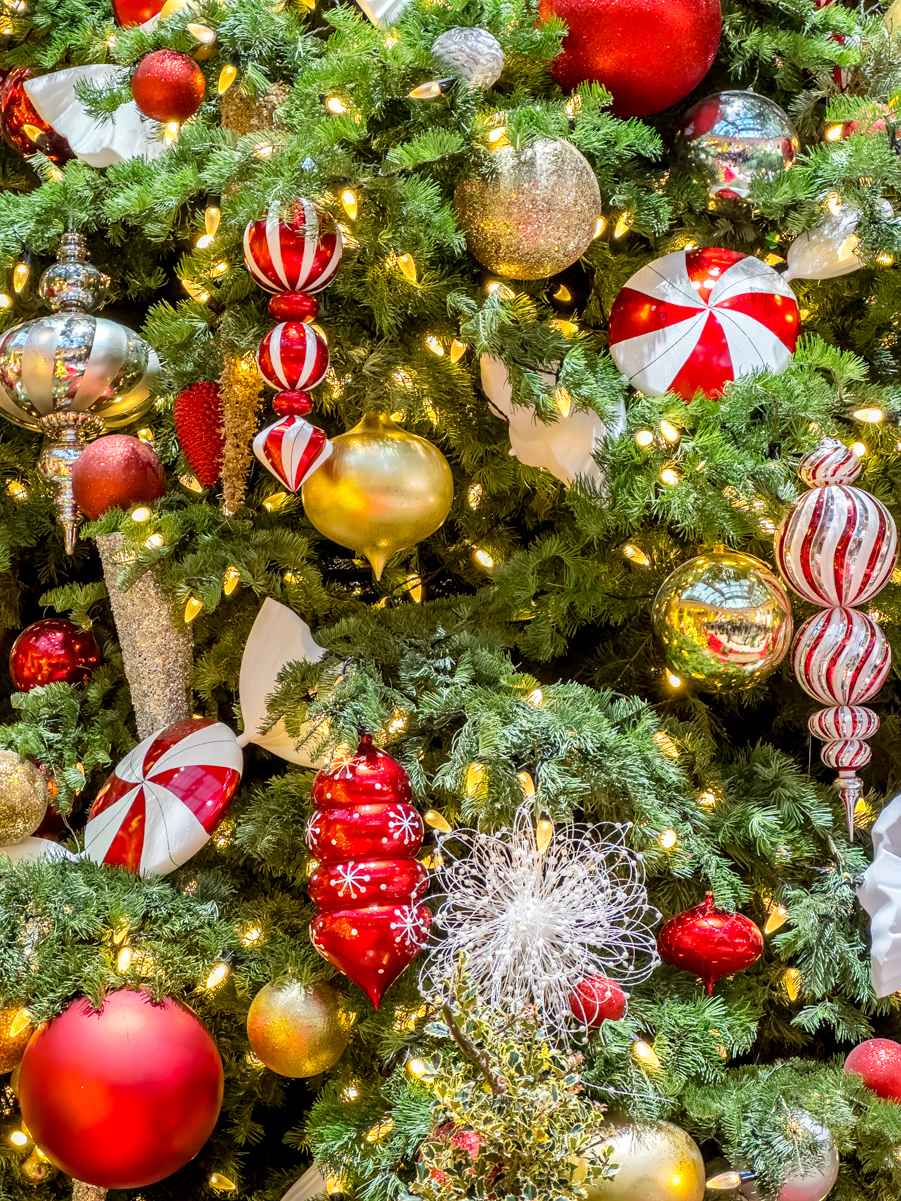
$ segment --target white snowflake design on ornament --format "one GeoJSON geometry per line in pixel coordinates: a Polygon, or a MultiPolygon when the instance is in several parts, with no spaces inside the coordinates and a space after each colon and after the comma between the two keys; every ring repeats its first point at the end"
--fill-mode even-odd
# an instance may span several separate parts
{"type": "Polygon", "coordinates": [[[648,978],[659,963],[653,927],[661,917],[649,904],[641,855],[624,845],[630,824],[558,825],[543,852],[537,843],[533,809],[527,805],[518,809],[511,827],[492,834],[473,829],[456,830],[438,838],[442,866],[433,877],[444,898],[434,918],[431,947],[419,980],[424,996],[441,1002],[450,999],[462,957],[468,980],[484,1004],[505,1017],[515,1017],[534,1009],[552,1037],[565,1038],[574,1024],[568,1001],[574,986],[590,975],[603,975],[628,988],[648,978]]]}
{"type": "Polygon", "coordinates": [[[308,848],[312,848],[314,840],[319,838],[320,830],[321,812],[315,811],[312,815],[307,824],[306,835],[306,841],[308,848]]]}
{"type": "Polygon", "coordinates": [[[392,808],[387,815],[389,831],[393,837],[400,838],[405,846],[419,840],[422,835],[422,822],[417,810],[409,808],[392,808]]]}
{"type": "Polygon", "coordinates": [[[394,941],[409,950],[420,950],[425,945],[428,935],[428,926],[422,919],[418,907],[406,906],[394,909],[394,919],[390,923],[390,928],[394,933],[394,941]]]}
{"type": "Polygon", "coordinates": [[[369,873],[364,870],[361,865],[352,861],[336,864],[335,871],[338,884],[337,891],[339,896],[349,895],[351,900],[356,899],[357,893],[362,894],[365,890],[365,885],[370,879],[369,873]]]}

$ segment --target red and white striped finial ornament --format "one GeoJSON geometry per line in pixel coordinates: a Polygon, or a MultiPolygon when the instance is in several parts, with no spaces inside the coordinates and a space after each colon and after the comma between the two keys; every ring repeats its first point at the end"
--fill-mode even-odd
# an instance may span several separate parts
{"type": "Polygon", "coordinates": [[[837,439],[826,438],[800,462],[799,474],[811,487],[791,508],[775,535],[775,555],[782,574],[797,593],[820,608],[798,631],[792,652],[795,676],[808,694],[828,706],[811,716],[808,729],[823,742],[821,760],[838,773],[837,785],[847,812],[849,833],[853,836],[855,807],[863,793],[863,783],[856,773],[871,760],[872,752],[866,741],[879,729],[879,716],[865,705],[883,686],[891,666],[891,648],[876,620],[854,607],[873,599],[888,583],[897,559],[898,543],[896,524],[885,506],[869,493],[852,485],[862,470],[860,459],[837,439]]]}

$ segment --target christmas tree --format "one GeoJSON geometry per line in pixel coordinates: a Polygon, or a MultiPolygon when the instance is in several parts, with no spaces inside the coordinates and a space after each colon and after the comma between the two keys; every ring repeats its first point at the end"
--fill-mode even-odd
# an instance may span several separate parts
{"type": "Polygon", "coordinates": [[[899,278],[901,162],[893,108],[901,89],[899,6],[808,0],[459,0],[1,0],[0,603],[11,670],[0,735],[0,1038],[3,1197],[173,1197],[533,1198],[537,1201],[701,1201],[706,1194],[785,1201],[891,1201],[901,1192],[901,1054],[892,896],[893,797],[901,744],[889,658],[901,622],[894,519],[901,503],[899,278]]]}

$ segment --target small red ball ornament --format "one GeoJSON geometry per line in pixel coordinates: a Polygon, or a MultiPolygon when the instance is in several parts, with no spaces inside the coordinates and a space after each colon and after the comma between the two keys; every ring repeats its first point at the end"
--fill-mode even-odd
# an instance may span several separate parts
{"type": "Polygon", "coordinates": [[[718,980],[749,968],[760,959],[764,949],[763,935],[755,923],[742,914],[723,911],[714,906],[713,895],[709,893],[701,904],[673,917],[661,929],[658,936],[658,950],[664,962],[699,976],[711,995],[718,980]]]}
{"type": "Polygon", "coordinates": [[[98,1012],[82,997],[33,1036],[22,1060],[18,1089],[22,1117],[37,1145],[59,1169],[76,1179],[107,1189],[134,1189],[153,1184],[183,1167],[200,1151],[216,1124],[222,1103],[224,1079],[220,1055],[208,1031],[190,1010],[170,998],[154,1004],[148,995],[131,989],[108,994],[98,1012]]]}
{"type": "Polygon", "coordinates": [[[92,633],[63,618],[47,618],[31,624],[15,639],[10,654],[9,668],[14,687],[21,692],[56,682],[79,684],[87,680],[101,660],[100,649],[92,633]]]}
{"type": "Polygon", "coordinates": [[[219,386],[211,381],[199,381],[182,390],[176,398],[173,410],[173,417],[178,442],[199,483],[204,487],[212,487],[220,477],[224,450],[224,426],[222,397],[219,386]]]}
{"type": "Polygon", "coordinates": [[[186,54],[169,49],[162,49],[146,55],[139,63],[132,77],[131,84],[132,95],[140,111],[146,116],[162,122],[183,122],[192,116],[202,104],[205,93],[205,78],[197,63],[186,54]]]}
{"type": "Polygon", "coordinates": [[[844,1067],[845,1071],[860,1076],[868,1089],[883,1099],[901,1102],[901,1044],[893,1040],[877,1038],[865,1041],[852,1050],[846,1059],[844,1067]]]}
{"type": "Polygon", "coordinates": [[[570,996],[569,1003],[571,1012],[576,1019],[588,1027],[597,1028],[606,1020],[620,1021],[625,1015],[628,1004],[628,996],[616,982],[606,977],[597,975],[588,977],[575,986],[570,996]]]}
{"type": "Polygon", "coordinates": [[[158,14],[164,6],[164,0],[113,0],[113,10],[116,21],[121,26],[126,27],[144,24],[158,14]]]}
{"type": "Polygon", "coordinates": [[[84,449],[72,469],[73,498],[81,512],[90,519],[95,519],[113,508],[127,509],[136,504],[146,504],[158,499],[165,493],[165,474],[158,456],[150,445],[131,435],[111,434],[99,438],[84,449]]]}
{"type": "Polygon", "coordinates": [[[688,95],[707,74],[718,50],[722,27],[721,0],[540,0],[541,18],[560,17],[570,27],[561,53],[553,64],[553,73],[561,86],[569,91],[585,81],[598,81],[614,95],[613,111],[623,117],[648,115],[666,109],[688,95]]]}

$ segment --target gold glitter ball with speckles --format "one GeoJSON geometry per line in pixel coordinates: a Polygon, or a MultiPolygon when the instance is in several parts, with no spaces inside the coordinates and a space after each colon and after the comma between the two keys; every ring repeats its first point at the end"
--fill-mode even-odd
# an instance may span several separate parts
{"type": "Polygon", "coordinates": [[[609,1180],[594,1180],[589,1177],[585,1183],[588,1201],[703,1201],[705,1194],[705,1165],[700,1150],[694,1141],[685,1131],[671,1123],[661,1121],[638,1123],[619,1121],[589,1148],[585,1158],[589,1167],[592,1161],[603,1164],[609,1151],[609,1163],[618,1165],[615,1177],[609,1180]]]}
{"type": "Polygon", "coordinates": [[[0,846],[19,842],[33,833],[43,820],[49,801],[49,790],[47,780],[35,765],[9,750],[0,750],[0,846]]]}
{"type": "Polygon", "coordinates": [[[493,173],[467,178],[456,187],[455,202],[458,220],[464,232],[470,252],[484,267],[500,276],[522,280],[537,279],[555,275],[575,263],[592,242],[602,203],[598,183],[590,164],[574,146],[562,139],[541,138],[524,148],[503,147],[492,154],[493,173]]]}
{"type": "Polygon", "coordinates": [[[295,1078],[315,1076],[333,1067],[344,1053],[350,1034],[351,1020],[342,1008],[340,996],[329,984],[321,983],[307,987],[295,981],[284,984],[267,984],[256,996],[251,1004],[247,1019],[247,1033],[252,1050],[265,1066],[280,1075],[295,1078]]]}

